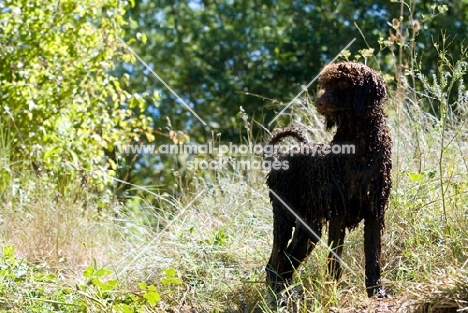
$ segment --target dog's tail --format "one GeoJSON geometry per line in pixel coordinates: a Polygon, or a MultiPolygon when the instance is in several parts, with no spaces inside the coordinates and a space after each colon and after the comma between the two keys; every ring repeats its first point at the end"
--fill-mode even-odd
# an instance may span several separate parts
{"type": "Polygon", "coordinates": [[[275,130],[270,138],[264,148],[264,161],[273,161],[277,159],[275,145],[280,142],[285,138],[290,137],[297,139],[300,143],[307,144],[308,142],[306,135],[298,128],[294,127],[290,127],[286,128],[282,128],[275,130]]]}
{"type": "Polygon", "coordinates": [[[281,141],[284,138],[288,137],[292,137],[296,138],[299,142],[307,144],[308,142],[306,135],[298,128],[294,127],[287,127],[289,128],[284,128],[275,130],[270,138],[268,142],[269,145],[274,145],[281,141]]]}

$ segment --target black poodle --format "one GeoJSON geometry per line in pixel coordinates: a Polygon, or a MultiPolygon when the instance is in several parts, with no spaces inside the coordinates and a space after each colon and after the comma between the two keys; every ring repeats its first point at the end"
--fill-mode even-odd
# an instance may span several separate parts
{"type": "Polygon", "coordinates": [[[368,296],[387,297],[381,286],[380,273],[381,236],[384,226],[384,215],[388,202],[391,185],[391,152],[392,142],[386,123],[383,108],[386,97],[385,83],[380,75],[372,69],[360,63],[346,62],[327,66],[319,78],[320,95],[315,104],[318,112],[325,116],[327,129],[336,126],[336,132],[330,145],[313,145],[308,143],[304,134],[296,128],[280,129],[274,132],[268,144],[274,145],[286,137],[293,137],[301,142],[301,149],[293,149],[279,157],[269,156],[277,162],[282,162],[283,166],[270,169],[267,179],[274,216],[274,237],[272,251],[266,270],[268,282],[275,292],[280,292],[291,282],[293,273],[310,253],[320,238],[323,225],[328,221],[329,238],[328,243],[331,248],[328,267],[329,271],[335,278],[339,278],[341,273],[340,261],[346,228],[353,229],[364,219],[364,241],[366,285],[368,296]],[[338,155],[342,147],[348,147],[352,153],[338,155]]]}

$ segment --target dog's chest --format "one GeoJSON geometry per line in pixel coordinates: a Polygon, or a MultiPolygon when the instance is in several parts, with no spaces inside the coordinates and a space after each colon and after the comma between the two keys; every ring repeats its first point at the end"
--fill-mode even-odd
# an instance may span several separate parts
{"type": "Polygon", "coordinates": [[[340,181],[340,188],[343,193],[343,196],[348,200],[369,200],[374,197],[376,192],[380,174],[378,168],[376,168],[375,164],[370,163],[355,163],[351,162],[341,167],[343,168],[340,181]]]}

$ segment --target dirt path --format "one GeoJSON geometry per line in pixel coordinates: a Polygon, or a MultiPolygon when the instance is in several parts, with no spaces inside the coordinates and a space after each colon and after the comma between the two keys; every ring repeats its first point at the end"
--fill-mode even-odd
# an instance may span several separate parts
{"type": "Polygon", "coordinates": [[[398,298],[382,299],[366,299],[362,305],[358,307],[340,308],[330,308],[330,312],[335,313],[404,313],[408,312],[415,313],[457,313],[460,308],[459,304],[453,300],[447,299],[446,301],[440,300],[436,303],[430,304],[419,303],[414,300],[410,300],[406,298],[398,298]]]}
{"type": "Polygon", "coordinates": [[[336,313],[370,313],[368,312],[377,313],[395,313],[412,312],[411,307],[413,306],[411,302],[406,299],[398,298],[391,298],[387,299],[366,299],[362,305],[358,307],[340,308],[331,308],[329,312],[336,313]]]}

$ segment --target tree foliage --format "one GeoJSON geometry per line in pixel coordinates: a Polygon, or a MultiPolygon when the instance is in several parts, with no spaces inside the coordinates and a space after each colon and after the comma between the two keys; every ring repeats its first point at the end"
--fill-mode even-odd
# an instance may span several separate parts
{"type": "MultiPolygon", "coordinates": [[[[272,124],[267,126],[285,106],[351,39],[357,38],[350,48],[350,55],[381,70],[397,84],[413,70],[428,76],[436,72],[437,49],[432,48],[443,34],[447,37],[445,51],[454,59],[458,58],[465,35],[464,22],[468,15],[467,0],[443,4],[429,1],[420,2],[355,0],[314,2],[302,0],[235,1],[185,0],[132,1],[128,3],[115,0],[101,2],[64,0],[57,2],[8,0],[0,2],[0,70],[1,124],[11,135],[13,156],[17,159],[26,156],[37,167],[71,172],[75,169],[93,169],[117,171],[121,178],[145,185],[176,182],[172,172],[183,168],[184,156],[165,157],[150,155],[127,156],[123,159],[114,145],[155,141],[157,145],[178,139],[171,134],[180,134],[180,138],[202,143],[212,139],[218,132],[222,141],[242,142],[245,115],[259,123],[251,123],[253,137],[262,138],[261,124],[269,128],[291,122],[299,102],[272,124]],[[136,62],[125,45],[119,43],[119,35],[206,123],[207,127],[140,62],[136,62]],[[404,60],[414,60],[411,65],[404,60]]],[[[437,114],[437,104],[426,109],[437,114]]]]}
{"type": "Polygon", "coordinates": [[[151,117],[144,115],[146,104],[138,94],[129,92],[125,87],[128,76],[124,75],[118,79],[110,73],[118,60],[133,61],[133,57],[120,45],[119,36],[125,21],[123,16],[125,3],[117,0],[95,1],[80,0],[50,1],[5,0],[0,2],[0,102],[0,124],[5,135],[8,131],[10,153],[13,160],[29,160],[37,170],[44,169],[63,178],[74,174],[78,170],[84,170],[83,176],[88,176],[102,187],[108,181],[105,175],[114,175],[118,167],[116,162],[119,153],[113,153],[114,159],[106,157],[106,151],[115,151],[115,146],[137,140],[145,134],[151,139],[151,117]]]}
{"type": "MultiPolygon", "coordinates": [[[[461,1],[444,4],[428,1],[421,2],[356,0],[315,2],[300,0],[289,1],[277,0],[262,1],[232,0],[161,0],[157,1],[137,1],[127,16],[131,19],[126,38],[145,38],[132,45],[137,52],[208,124],[207,128],[150,73],[139,64],[122,70],[131,76],[131,88],[150,95],[157,90],[162,96],[156,106],[149,98],[149,113],[154,119],[154,127],[165,133],[172,129],[188,132],[192,141],[204,142],[212,138],[210,130],[221,134],[221,141],[242,141],[243,123],[238,114],[241,105],[249,117],[269,128],[290,122],[292,115],[285,114],[271,125],[267,125],[301,89],[352,39],[357,38],[350,48],[350,56],[381,70],[390,78],[389,83],[394,86],[402,81],[409,71],[417,70],[428,76],[437,69],[437,50],[432,46],[443,34],[452,39],[450,53],[455,59],[460,55],[461,43],[465,36],[464,22],[468,14],[468,1],[461,1]],[[406,60],[415,60],[409,65],[406,60]]],[[[171,177],[170,169],[181,167],[177,158],[162,159],[158,156],[156,161],[166,163],[166,167],[141,167],[142,177],[171,177]]],[[[261,138],[264,130],[252,123],[254,137],[261,138]]],[[[156,142],[167,143],[169,139],[157,135],[156,142]]],[[[295,103],[289,112],[294,112],[295,103]]],[[[310,93],[315,92],[313,85],[310,93]]]]}
{"type": "MultiPolygon", "coordinates": [[[[417,4],[394,1],[321,1],[317,3],[302,0],[288,1],[275,0],[261,1],[160,0],[156,1],[137,1],[136,6],[130,10],[130,17],[135,21],[129,35],[144,34],[149,39],[136,45],[136,49],[142,56],[195,110],[213,128],[235,128],[239,126],[234,116],[239,112],[239,106],[243,106],[248,114],[260,121],[270,122],[280,107],[275,103],[251,95],[256,94],[266,98],[286,102],[290,99],[319,72],[322,66],[329,61],[353,38],[358,39],[349,49],[355,56],[359,50],[371,48],[376,52],[367,62],[378,62],[374,66],[389,70],[393,68],[391,56],[410,52],[406,49],[387,49],[383,41],[388,39],[399,48],[413,41],[420,60],[433,60],[438,54],[432,47],[434,39],[441,35],[441,30],[446,30],[454,39],[454,57],[460,54],[456,51],[464,37],[463,23],[468,13],[466,1],[441,5],[425,2],[417,4]],[[402,34],[397,39],[392,20],[398,21],[402,34]],[[415,21],[418,25],[415,38],[408,35],[415,27],[415,21]]],[[[140,67],[135,67],[130,73],[134,82],[146,91],[159,90],[162,95],[162,102],[154,111],[157,126],[164,128],[166,116],[179,118],[171,123],[174,128],[196,131],[202,129],[202,124],[156,80],[140,67]]],[[[433,63],[423,63],[423,70],[427,72],[437,68],[433,63]]]]}

